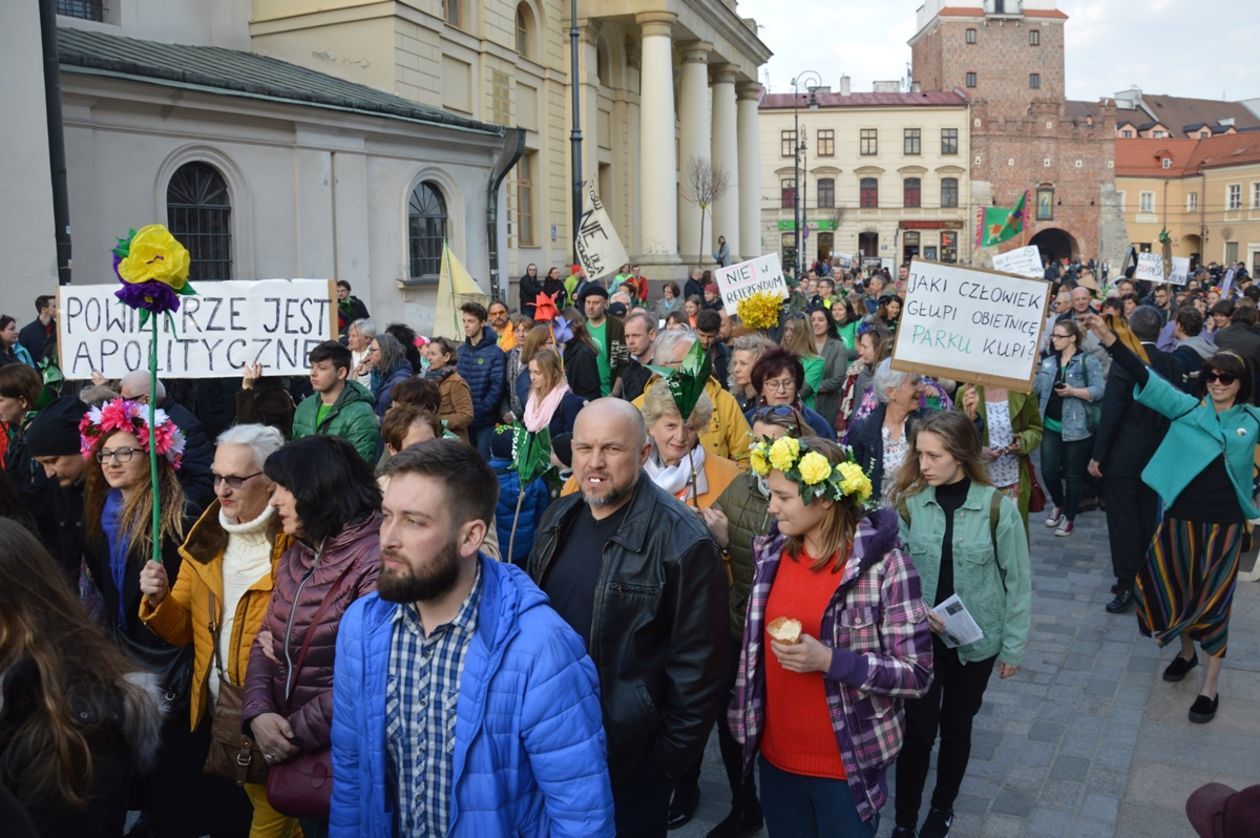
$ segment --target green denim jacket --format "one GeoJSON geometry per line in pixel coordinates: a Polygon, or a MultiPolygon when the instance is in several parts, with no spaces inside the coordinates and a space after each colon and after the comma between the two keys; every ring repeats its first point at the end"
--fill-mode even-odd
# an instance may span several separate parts
{"type": "MultiPolygon", "coordinates": [[[[1000,655],[999,660],[1009,666],[1020,666],[1026,648],[1031,617],[1031,586],[1028,543],[1022,517],[1014,501],[1002,496],[996,532],[991,531],[990,507],[993,488],[972,483],[962,507],[955,513],[953,535],[954,589],[985,635],[980,641],[957,649],[964,664],[1000,655]]],[[[925,603],[931,606],[939,578],[945,515],[935,498],[935,488],[929,487],[905,499],[904,512],[899,512],[901,538],[921,579],[925,603]]]]}

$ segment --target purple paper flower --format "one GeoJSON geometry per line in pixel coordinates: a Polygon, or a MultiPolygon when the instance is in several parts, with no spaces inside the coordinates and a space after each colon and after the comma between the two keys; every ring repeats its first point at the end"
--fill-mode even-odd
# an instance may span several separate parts
{"type": "Polygon", "coordinates": [[[164,312],[177,311],[180,305],[179,295],[166,284],[156,281],[150,281],[137,284],[126,283],[115,292],[115,296],[131,308],[148,310],[154,314],[164,312]]]}
{"type": "Polygon", "coordinates": [[[558,344],[562,344],[566,343],[573,339],[573,332],[572,328],[566,319],[562,316],[556,316],[552,322],[552,329],[554,338],[558,344]]]}

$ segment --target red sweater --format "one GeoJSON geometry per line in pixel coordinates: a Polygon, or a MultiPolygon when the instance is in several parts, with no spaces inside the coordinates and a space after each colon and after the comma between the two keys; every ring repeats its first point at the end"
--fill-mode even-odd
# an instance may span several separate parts
{"type": "MultiPolygon", "coordinates": [[[[760,747],[762,755],[773,765],[783,771],[807,776],[842,779],[846,776],[831,718],[822,672],[796,673],[783,669],[770,645],[770,634],[766,632],[763,640],[765,652],[765,728],[760,747]]],[[[766,624],[779,617],[791,617],[801,622],[803,633],[819,639],[822,615],[843,577],[842,568],[833,574],[834,562],[820,571],[809,570],[815,560],[803,551],[797,558],[785,553],[774,579],[765,610],[766,624]]]]}

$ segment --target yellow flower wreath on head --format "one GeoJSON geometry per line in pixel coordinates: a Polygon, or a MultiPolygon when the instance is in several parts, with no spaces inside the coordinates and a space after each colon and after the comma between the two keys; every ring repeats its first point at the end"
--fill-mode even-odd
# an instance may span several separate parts
{"type": "Polygon", "coordinates": [[[827,480],[832,475],[832,468],[830,462],[821,454],[815,451],[810,451],[803,456],[798,465],[798,470],[803,481],[808,485],[817,485],[827,480]]]}
{"type": "Polygon", "coordinates": [[[800,443],[795,437],[783,436],[774,442],[769,451],[769,460],[774,469],[785,472],[791,470],[800,452],[800,443]]]}

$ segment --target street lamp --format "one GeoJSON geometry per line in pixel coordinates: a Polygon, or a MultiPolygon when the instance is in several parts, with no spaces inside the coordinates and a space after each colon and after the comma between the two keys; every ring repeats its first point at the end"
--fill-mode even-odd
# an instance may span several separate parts
{"type": "Polygon", "coordinates": [[[808,104],[809,111],[817,111],[819,107],[816,91],[822,84],[822,77],[817,71],[807,70],[798,74],[791,82],[793,89],[794,123],[794,137],[796,141],[794,152],[794,225],[796,245],[796,259],[795,272],[798,283],[802,274],[803,233],[802,224],[804,216],[804,209],[801,198],[803,193],[801,180],[802,156],[805,152],[805,147],[800,135],[799,120],[800,89],[802,81],[815,81],[812,86],[805,86],[809,93],[808,104]]]}

